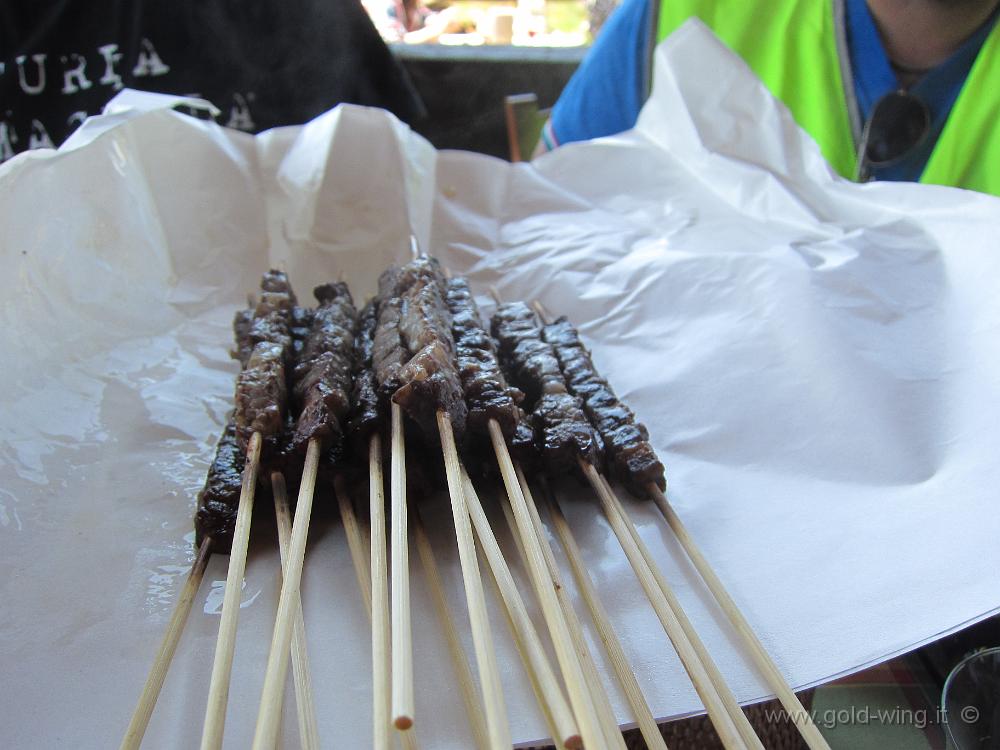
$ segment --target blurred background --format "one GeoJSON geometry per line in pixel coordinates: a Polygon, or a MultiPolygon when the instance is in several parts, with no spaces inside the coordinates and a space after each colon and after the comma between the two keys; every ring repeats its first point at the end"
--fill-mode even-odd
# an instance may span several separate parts
{"type": "Polygon", "coordinates": [[[503,104],[507,95],[534,94],[542,111],[552,105],[619,0],[361,0],[379,33],[406,69],[427,110],[427,117],[412,125],[438,148],[458,148],[510,159],[510,148],[503,104]]]}

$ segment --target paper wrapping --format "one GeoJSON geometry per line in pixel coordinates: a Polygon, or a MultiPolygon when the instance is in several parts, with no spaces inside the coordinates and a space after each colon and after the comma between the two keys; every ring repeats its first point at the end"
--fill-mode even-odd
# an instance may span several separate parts
{"type": "MultiPolygon", "coordinates": [[[[30,152],[0,166],[1,339],[6,365],[0,369],[0,565],[1,744],[8,747],[110,747],[120,740],[193,554],[191,512],[231,401],[236,365],[229,357],[231,317],[269,266],[285,267],[303,299],[313,285],[342,275],[361,302],[386,264],[408,258],[411,234],[455,272],[466,274],[485,305],[490,285],[505,299],[537,300],[578,324],[599,368],[645,423],[668,472],[669,495],[687,527],[792,685],[814,685],[915,647],[997,611],[1000,402],[999,201],[981,194],[920,185],[847,183],[834,175],[782,105],[704,27],[692,22],[657,51],[655,91],[633,132],[563,148],[530,164],[511,164],[470,153],[439,152],[383,111],[344,106],[305,125],[248,136],[170,111],[174,100],[126,92],[57,151],[30,152]]],[[[371,736],[370,633],[333,498],[321,495],[307,553],[303,594],[320,733],[325,747],[367,747],[371,736]]],[[[567,483],[561,497],[595,583],[656,717],[677,717],[701,711],[700,703],[588,489],[567,483]]],[[[196,747],[203,719],[227,558],[213,557],[146,736],[148,747],[196,747]]],[[[274,530],[263,500],[255,524],[240,617],[224,746],[247,747],[253,732],[278,589],[274,530]]],[[[754,702],[768,693],[653,506],[629,499],[630,514],[739,699],[754,702]]],[[[472,738],[415,553],[412,568],[418,742],[424,747],[469,748],[472,738]]],[[[547,734],[492,592],[487,592],[514,741],[536,741],[547,734]]],[[[467,653],[472,647],[447,499],[442,496],[424,508],[467,653]]],[[[520,583],[526,583],[489,486],[481,492],[520,583]]],[[[598,660],[621,724],[633,719],[606,663],[598,660]]],[[[294,698],[289,688],[283,730],[287,747],[295,744],[294,698]]],[[[596,633],[576,601],[592,646],[596,633]]]]}

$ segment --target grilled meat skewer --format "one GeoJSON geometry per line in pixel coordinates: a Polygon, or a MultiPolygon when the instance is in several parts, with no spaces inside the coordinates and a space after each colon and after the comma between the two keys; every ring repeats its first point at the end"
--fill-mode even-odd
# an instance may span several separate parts
{"type": "Polygon", "coordinates": [[[603,439],[611,474],[637,496],[647,497],[649,483],[655,483],[661,490],[665,489],[664,468],[648,441],[648,430],[637,421],[633,412],[617,398],[608,382],[598,374],[589,352],[582,343],[576,330],[564,316],[543,328],[543,339],[553,347],[571,393],[582,399],[585,412],[603,439]]]}
{"type": "Polygon", "coordinates": [[[346,284],[336,283],[317,286],[313,293],[320,304],[313,312],[309,333],[292,370],[292,388],[293,400],[299,412],[291,439],[291,449],[301,453],[311,438],[329,444],[341,443],[344,433],[342,425],[349,412],[354,366],[354,344],[357,316],[351,296],[346,284]]]}
{"type": "Polygon", "coordinates": [[[248,345],[252,347],[243,369],[237,379],[235,421],[239,443],[244,450],[254,432],[260,432],[266,454],[272,452],[279,447],[287,409],[286,367],[292,354],[291,322],[296,300],[285,273],[273,270],[265,274],[261,282],[262,294],[254,309],[254,317],[249,329],[245,330],[245,317],[237,316],[235,323],[239,353],[245,352],[248,345]]]}
{"type": "Polygon", "coordinates": [[[289,325],[297,301],[284,272],[272,270],[264,274],[261,283],[261,300],[236,314],[233,325],[236,348],[234,356],[240,360],[243,367],[237,379],[236,408],[217,446],[215,458],[209,470],[204,488],[199,494],[195,522],[197,543],[207,536],[213,538],[213,551],[228,552],[231,547],[239,500],[247,444],[254,431],[260,431],[270,449],[276,447],[284,430],[286,393],[285,366],[293,342],[289,325]]]}
{"type": "MultiPolygon", "coordinates": [[[[547,469],[553,473],[575,471],[579,459],[596,466],[600,465],[603,449],[600,437],[587,420],[579,398],[569,393],[554,350],[543,338],[541,325],[533,311],[522,302],[502,304],[494,314],[491,323],[492,332],[498,343],[501,361],[512,383],[525,393],[525,410],[529,411],[537,449],[547,469]]],[[[522,445],[525,435],[518,437],[522,445]]]]}
{"type": "Polygon", "coordinates": [[[234,421],[230,419],[217,445],[215,457],[208,471],[204,487],[198,496],[198,507],[195,518],[196,539],[194,544],[199,547],[206,536],[213,539],[213,552],[228,554],[231,545],[242,481],[242,474],[245,463],[245,457],[238,444],[234,421]]]}
{"type": "Polygon", "coordinates": [[[437,435],[436,413],[441,410],[448,414],[457,438],[464,433],[467,412],[460,379],[455,364],[455,346],[451,330],[451,315],[445,303],[445,280],[437,261],[426,256],[421,256],[401,268],[389,268],[380,279],[380,296],[373,354],[377,385],[381,396],[391,398],[418,424],[426,435],[437,435]]]}
{"type": "Polygon", "coordinates": [[[446,300],[452,319],[452,332],[454,337],[457,367],[468,410],[468,423],[471,430],[486,434],[490,420],[496,420],[505,436],[509,438],[514,434],[518,419],[517,403],[523,398],[523,394],[508,385],[501,370],[495,345],[481,321],[478,308],[465,279],[457,277],[448,280],[446,286],[446,300]]]}
{"type": "Polygon", "coordinates": [[[379,398],[373,361],[376,328],[378,323],[376,304],[374,299],[367,303],[360,313],[357,334],[355,340],[355,363],[354,382],[351,397],[352,406],[347,426],[348,434],[356,455],[367,458],[370,438],[379,431],[383,424],[382,412],[379,407],[379,398]]]}

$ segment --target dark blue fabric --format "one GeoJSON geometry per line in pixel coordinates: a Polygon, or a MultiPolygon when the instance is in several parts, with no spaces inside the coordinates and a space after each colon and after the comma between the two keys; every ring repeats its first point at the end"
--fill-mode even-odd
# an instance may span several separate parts
{"type": "Polygon", "coordinates": [[[899,89],[897,77],[890,64],[878,32],[865,0],[847,0],[845,4],[846,18],[845,23],[848,46],[854,81],[854,87],[862,121],[866,121],[875,102],[887,93],[899,89]]]}
{"type": "MultiPolygon", "coordinates": [[[[872,176],[877,180],[918,181],[973,64],[997,18],[995,14],[954,53],[944,62],[929,72],[909,89],[909,93],[919,98],[926,104],[930,114],[931,129],[920,145],[895,164],[873,169],[872,176]]],[[[865,0],[846,0],[846,24],[848,48],[853,75],[855,92],[863,122],[867,122],[876,103],[885,95],[901,88],[883,45],[878,31],[865,0]]]]}
{"type": "Polygon", "coordinates": [[[614,134],[633,127],[645,98],[646,88],[645,82],[647,62],[645,56],[651,13],[649,0],[625,0],[607,21],[584,60],[563,91],[552,112],[550,135],[556,143],[549,146],[614,134]]]}

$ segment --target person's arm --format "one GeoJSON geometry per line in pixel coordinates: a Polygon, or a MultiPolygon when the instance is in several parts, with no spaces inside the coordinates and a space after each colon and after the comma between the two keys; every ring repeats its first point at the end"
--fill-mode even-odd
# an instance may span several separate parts
{"type": "Polygon", "coordinates": [[[566,143],[609,135],[629,129],[634,125],[645,98],[646,46],[651,18],[651,0],[626,0],[609,18],[589,52],[562,92],[543,131],[534,155],[538,155],[566,143]]]}

